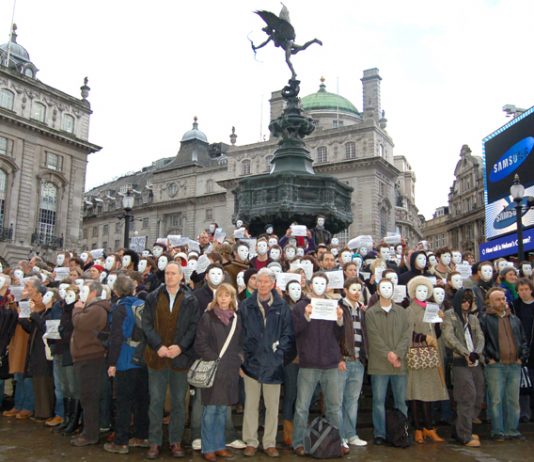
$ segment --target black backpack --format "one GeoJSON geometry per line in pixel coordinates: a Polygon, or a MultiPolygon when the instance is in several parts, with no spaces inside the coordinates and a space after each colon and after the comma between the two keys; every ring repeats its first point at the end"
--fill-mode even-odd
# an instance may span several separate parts
{"type": "Polygon", "coordinates": [[[342,457],[342,444],[339,429],[332,425],[323,417],[317,417],[312,421],[307,430],[304,440],[304,445],[305,453],[313,458],[324,459],[337,458],[342,457]]]}
{"type": "Polygon", "coordinates": [[[386,412],[386,440],[391,446],[402,448],[408,448],[411,444],[411,438],[408,431],[409,427],[407,417],[402,412],[397,409],[388,409],[386,412]]]}

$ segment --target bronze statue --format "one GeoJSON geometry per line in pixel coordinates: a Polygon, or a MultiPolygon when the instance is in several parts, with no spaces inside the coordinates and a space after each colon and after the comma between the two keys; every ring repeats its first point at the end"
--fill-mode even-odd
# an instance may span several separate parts
{"type": "Polygon", "coordinates": [[[251,45],[254,52],[268,44],[272,40],[275,46],[285,49],[285,60],[292,74],[292,79],[296,80],[296,73],[290,59],[292,55],[304,50],[314,43],[322,45],[322,42],[316,38],[307,42],[303,45],[297,45],[295,42],[296,35],[293,27],[290,22],[289,16],[289,12],[286,6],[282,4],[283,6],[279,16],[271,12],[263,10],[254,12],[264,20],[267,25],[262,29],[268,36],[267,40],[256,47],[251,40],[251,45]]]}

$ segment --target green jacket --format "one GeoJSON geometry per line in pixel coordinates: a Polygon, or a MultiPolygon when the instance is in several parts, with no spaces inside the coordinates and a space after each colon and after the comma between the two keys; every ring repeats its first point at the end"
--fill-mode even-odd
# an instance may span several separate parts
{"type": "Polygon", "coordinates": [[[368,355],[368,374],[373,375],[402,375],[406,374],[406,359],[407,351],[411,341],[411,330],[409,326],[408,316],[405,309],[393,303],[389,313],[382,309],[378,302],[370,308],[365,313],[367,335],[369,348],[368,355]],[[392,351],[401,359],[401,368],[394,368],[387,359],[387,354],[392,351]]]}
{"type": "MultiPolygon", "coordinates": [[[[467,349],[464,331],[463,321],[454,309],[450,309],[445,312],[445,316],[441,328],[444,341],[446,347],[452,350],[454,359],[463,359],[471,352],[467,349]]],[[[471,336],[475,350],[480,356],[480,362],[482,363],[484,348],[484,335],[478,319],[476,315],[469,314],[468,320],[471,330],[471,336]]]]}

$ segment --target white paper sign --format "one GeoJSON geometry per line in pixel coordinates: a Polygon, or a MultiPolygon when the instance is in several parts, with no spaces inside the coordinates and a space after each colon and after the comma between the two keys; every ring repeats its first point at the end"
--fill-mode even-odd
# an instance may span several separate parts
{"type": "Polygon", "coordinates": [[[380,267],[375,268],[374,274],[375,276],[375,283],[377,283],[377,284],[381,281],[384,268],[380,267]]]}
{"type": "Polygon", "coordinates": [[[322,299],[312,298],[311,300],[312,310],[311,319],[337,321],[337,315],[338,301],[330,299],[322,299]]]}
{"type": "Polygon", "coordinates": [[[344,282],[344,278],[343,271],[341,270],[337,270],[335,271],[330,271],[326,272],[326,277],[327,275],[328,281],[327,288],[330,289],[343,289],[344,282]]]}
{"type": "Polygon", "coordinates": [[[226,237],[226,233],[224,232],[222,228],[217,228],[215,231],[214,235],[214,239],[220,243],[223,243],[226,237]]]}
{"type": "Polygon", "coordinates": [[[302,236],[306,237],[307,235],[307,227],[304,225],[291,225],[292,236],[295,237],[302,236]]]}
{"type": "Polygon", "coordinates": [[[284,291],[286,290],[287,284],[291,281],[296,281],[300,282],[301,278],[300,274],[292,273],[277,273],[276,276],[276,283],[277,287],[284,291]]]}
{"type": "Polygon", "coordinates": [[[182,245],[179,243],[181,238],[181,235],[168,235],[167,238],[168,241],[170,246],[175,247],[182,245]]]}
{"type": "Polygon", "coordinates": [[[406,290],[406,286],[402,285],[396,285],[394,289],[393,301],[396,303],[401,303],[406,297],[407,292],[406,290]]]}
{"type": "Polygon", "coordinates": [[[437,278],[434,276],[427,276],[427,278],[431,283],[434,286],[438,285],[437,284],[437,278]]]}
{"type": "Polygon", "coordinates": [[[396,245],[401,243],[401,235],[399,234],[392,234],[383,238],[384,242],[388,244],[389,245],[396,245]]]}
{"type": "Polygon", "coordinates": [[[246,231],[245,227],[240,227],[242,228],[235,229],[234,232],[234,238],[238,239],[242,239],[245,238],[245,231],[246,231]]]}
{"type": "Polygon", "coordinates": [[[57,320],[46,320],[45,325],[46,323],[46,334],[45,334],[48,339],[59,340],[61,339],[61,335],[60,337],[59,330],[60,321],[59,319],[57,320]]]}
{"type": "Polygon", "coordinates": [[[24,288],[23,286],[10,286],[9,288],[10,292],[13,296],[15,301],[18,302],[20,301],[22,297],[22,293],[24,288]]]}
{"type": "Polygon", "coordinates": [[[161,237],[160,237],[156,239],[156,244],[162,244],[166,246],[168,245],[168,243],[167,238],[161,237]]]}
{"type": "Polygon", "coordinates": [[[20,301],[19,304],[20,311],[19,314],[19,318],[29,318],[30,316],[31,311],[30,306],[30,302],[28,301],[20,301]]]}
{"type": "Polygon", "coordinates": [[[459,272],[464,280],[469,279],[471,278],[472,272],[471,265],[462,263],[463,264],[457,264],[455,268],[457,272],[459,272]]]}
{"type": "Polygon", "coordinates": [[[313,263],[309,260],[301,260],[300,265],[300,267],[304,270],[306,277],[308,281],[312,279],[313,273],[313,263]]]}
{"type": "Polygon", "coordinates": [[[438,314],[440,310],[438,305],[434,303],[427,303],[427,304],[423,318],[423,322],[432,323],[440,323],[443,321],[442,320],[438,314]]]}
{"type": "Polygon", "coordinates": [[[64,279],[69,277],[69,267],[56,267],[55,269],[54,267],[55,277],[55,281],[61,281],[64,279]]]}
{"type": "Polygon", "coordinates": [[[196,271],[198,275],[204,273],[210,264],[211,263],[208,257],[204,254],[198,258],[197,263],[197,267],[196,271]]]}
{"type": "Polygon", "coordinates": [[[100,248],[102,249],[94,249],[90,251],[91,256],[92,254],[93,259],[97,259],[103,257],[104,253],[104,249],[100,248]]]}
{"type": "Polygon", "coordinates": [[[187,244],[189,251],[195,251],[199,253],[201,252],[199,242],[189,239],[187,244]]]}
{"type": "Polygon", "coordinates": [[[370,279],[371,273],[367,272],[359,272],[360,278],[361,278],[365,281],[368,281],[370,279]]]}
{"type": "Polygon", "coordinates": [[[253,238],[248,238],[250,239],[240,239],[240,243],[245,243],[249,248],[249,260],[252,258],[256,255],[256,247],[257,239],[253,238]]]}
{"type": "Polygon", "coordinates": [[[142,253],[145,251],[147,236],[135,236],[130,238],[130,249],[131,249],[138,253],[142,253]]]}

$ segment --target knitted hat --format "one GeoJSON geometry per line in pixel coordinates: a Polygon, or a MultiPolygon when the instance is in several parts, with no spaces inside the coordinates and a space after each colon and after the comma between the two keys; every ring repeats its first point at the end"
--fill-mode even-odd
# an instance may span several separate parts
{"type": "Polygon", "coordinates": [[[511,266],[507,266],[501,270],[499,274],[501,278],[504,278],[507,273],[511,271],[517,272],[515,268],[516,267],[511,266]]]}
{"type": "Polygon", "coordinates": [[[102,266],[97,264],[94,264],[92,267],[98,270],[100,273],[104,271],[106,269],[102,266]]]}
{"type": "Polygon", "coordinates": [[[253,268],[248,268],[244,273],[243,277],[245,285],[246,286],[248,286],[248,283],[250,279],[252,276],[253,275],[257,273],[257,270],[253,268]]]}
{"type": "Polygon", "coordinates": [[[432,295],[433,291],[433,286],[431,282],[427,277],[423,276],[417,276],[409,280],[407,290],[408,290],[408,294],[411,299],[415,298],[416,288],[420,285],[426,286],[428,290],[428,299],[432,295]]]}

